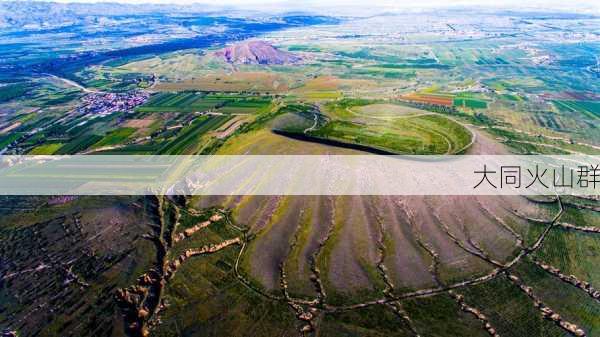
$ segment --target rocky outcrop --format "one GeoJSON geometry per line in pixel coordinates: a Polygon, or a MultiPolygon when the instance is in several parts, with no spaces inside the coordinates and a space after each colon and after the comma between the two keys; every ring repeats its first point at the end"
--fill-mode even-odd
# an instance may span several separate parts
{"type": "MultiPolygon", "coordinates": [[[[167,305],[162,295],[169,281],[175,274],[178,268],[189,258],[195,256],[215,253],[230,246],[242,244],[242,240],[238,237],[214,244],[210,244],[199,248],[191,248],[186,250],[179,256],[172,260],[168,260],[174,245],[213,223],[220,221],[224,218],[223,211],[214,212],[207,221],[203,221],[192,227],[178,233],[177,229],[180,224],[182,207],[187,204],[187,200],[178,200],[156,195],[154,205],[155,216],[158,220],[158,225],[150,226],[154,231],[144,236],[156,245],[157,255],[154,265],[149,271],[139,277],[133,286],[117,290],[116,299],[123,309],[127,328],[127,333],[131,336],[149,336],[151,329],[160,323],[159,313],[166,309],[167,305]]],[[[185,211],[193,216],[203,215],[203,213],[184,208],[185,211]]]]}
{"type": "Polygon", "coordinates": [[[280,267],[280,286],[282,290],[284,298],[295,313],[297,319],[302,322],[299,331],[301,335],[305,336],[312,333],[316,331],[316,327],[315,318],[319,315],[319,310],[312,304],[316,304],[319,302],[316,300],[310,305],[306,306],[306,307],[298,303],[289,296],[287,279],[285,271],[282,264],[280,267]]]}
{"type": "Polygon", "coordinates": [[[571,230],[575,230],[590,233],[595,233],[600,234],[600,227],[586,226],[578,226],[568,223],[560,222],[556,224],[564,229],[571,230]]]}
{"type": "Polygon", "coordinates": [[[462,311],[469,313],[476,317],[480,321],[483,323],[485,329],[491,337],[500,337],[496,330],[492,325],[488,318],[482,312],[477,309],[466,304],[463,295],[459,294],[452,290],[447,293],[456,300],[459,305],[462,311]]]}
{"type": "Polygon", "coordinates": [[[182,232],[176,234],[173,240],[174,243],[177,243],[185,239],[191,237],[195,233],[207,227],[213,223],[219,221],[223,219],[223,215],[219,213],[214,213],[207,221],[203,221],[199,223],[192,227],[186,229],[182,232]]]}
{"type": "Polygon", "coordinates": [[[195,256],[215,253],[232,245],[240,245],[243,241],[238,237],[226,240],[220,243],[207,245],[200,248],[194,248],[185,250],[179,257],[173,260],[168,263],[166,268],[165,275],[166,278],[172,278],[176,272],[179,267],[188,259],[195,256]]]}
{"type": "Polygon", "coordinates": [[[580,210],[588,210],[594,212],[600,212],[600,207],[598,206],[587,205],[585,204],[573,203],[567,202],[566,205],[573,207],[580,210]]]}

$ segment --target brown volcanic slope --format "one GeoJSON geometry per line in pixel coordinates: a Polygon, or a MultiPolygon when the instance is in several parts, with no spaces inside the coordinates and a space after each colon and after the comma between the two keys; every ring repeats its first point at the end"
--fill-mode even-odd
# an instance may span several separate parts
{"type": "MultiPolygon", "coordinates": [[[[46,208],[28,201],[29,211],[0,212],[0,329],[8,328],[24,336],[144,336],[147,327],[154,337],[187,336],[416,336],[413,330],[424,336],[494,336],[489,329],[497,329],[500,336],[563,336],[560,326],[541,315],[532,301],[505,275],[474,286],[459,286],[463,281],[475,282],[511,260],[525,247],[531,247],[557,210],[556,204],[542,204],[522,197],[434,196],[234,196],[195,197],[184,201],[148,197],[83,197],[46,208]],[[220,210],[203,208],[212,205],[233,209],[233,216],[207,221],[220,210]],[[526,329],[533,323],[540,326],[539,334],[526,329]],[[435,290],[454,285],[453,292],[435,290]],[[402,318],[404,309],[410,319],[402,318]]],[[[257,133],[245,148],[236,149],[243,153],[272,153],[284,147],[290,153],[349,153],[353,151],[314,143],[309,144],[276,135],[264,137],[257,133]]],[[[477,139],[469,154],[504,154],[506,149],[478,130],[477,139]]],[[[600,308],[598,302],[584,293],[570,308],[600,308]]],[[[557,290],[546,285],[534,287],[534,294],[554,301],[557,290]]],[[[532,284],[517,272],[524,272],[522,263],[508,271],[521,284],[532,284]]],[[[21,209],[19,201],[13,197],[0,204],[21,209]]],[[[571,320],[583,326],[577,316],[571,320]]]]}
{"type": "MultiPolygon", "coordinates": [[[[527,237],[530,227],[525,219],[515,214],[514,210],[531,217],[551,218],[552,214],[522,197],[488,197],[466,196],[445,197],[431,196],[392,196],[276,197],[247,196],[234,198],[197,198],[197,207],[220,205],[233,209],[237,220],[248,227],[257,237],[249,245],[244,257],[246,272],[268,290],[277,292],[281,281],[281,266],[285,268],[291,293],[300,297],[314,296],[314,289],[311,285],[311,264],[312,258],[320,270],[320,277],[327,293],[336,295],[336,299],[346,303],[355,301],[357,293],[372,295],[382,291],[385,287],[377,267],[383,265],[391,282],[396,285],[398,293],[435,286],[437,277],[443,283],[451,283],[487,273],[496,267],[467,251],[476,251],[501,264],[512,260],[520,245],[519,237],[527,237]],[[437,275],[431,274],[432,252],[437,254],[437,275]]],[[[306,147],[311,147],[309,153],[353,153],[345,149],[339,149],[322,145],[308,144],[276,136],[268,141],[259,141],[255,144],[249,143],[239,151],[255,154],[272,154],[274,149],[286,149],[286,153],[306,153],[306,147]]],[[[476,142],[469,154],[505,154],[507,150],[484,134],[479,133],[476,142]]]]}
{"type": "Polygon", "coordinates": [[[294,63],[300,61],[300,57],[288,52],[281,51],[269,44],[263,41],[248,41],[229,46],[215,53],[216,56],[222,58],[228,63],[241,64],[262,64],[266,65],[271,64],[285,64],[294,63]]]}

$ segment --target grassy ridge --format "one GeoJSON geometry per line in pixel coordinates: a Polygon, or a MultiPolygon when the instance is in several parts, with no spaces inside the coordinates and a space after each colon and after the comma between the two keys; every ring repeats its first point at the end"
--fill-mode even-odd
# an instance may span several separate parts
{"type": "Polygon", "coordinates": [[[436,115],[425,115],[399,119],[393,122],[393,126],[379,126],[363,125],[347,121],[333,121],[309,134],[313,136],[367,146],[399,154],[435,154],[456,153],[471,142],[471,133],[459,124],[445,117],[436,115]]]}
{"type": "Polygon", "coordinates": [[[275,132],[294,138],[309,141],[325,143],[329,145],[353,148],[364,151],[389,154],[451,154],[461,152],[471,143],[472,135],[470,131],[460,124],[442,115],[422,110],[410,110],[413,115],[397,116],[384,114],[381,119],[381,113],[374,113],[364,112],[359,115],[351,108],[358,107],[366,107],[378,103],[377,101],[345,99],[325,105],[327,115],[312,107],[301,105],[291,105],[285,110],[296,117],[281,118],[275,126],[275,132]]]}

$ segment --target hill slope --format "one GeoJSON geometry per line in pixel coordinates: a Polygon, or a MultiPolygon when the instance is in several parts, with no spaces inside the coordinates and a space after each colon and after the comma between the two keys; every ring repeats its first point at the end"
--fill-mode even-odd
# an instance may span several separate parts
{"type": "Polygon", "coordinates": [[[229,46],[215,53],[216,56],[222,58],[228,63],[245,64],[285,64],[294,63],[300,61],[300,57],[288,52],[281,51],[269,44],[263,41],[249,41],[229,46]]]}

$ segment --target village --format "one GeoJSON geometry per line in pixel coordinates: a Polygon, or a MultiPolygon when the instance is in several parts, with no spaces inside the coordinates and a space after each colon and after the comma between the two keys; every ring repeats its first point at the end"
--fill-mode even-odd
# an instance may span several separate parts
{"type": "Polygon", "coordinates": [[[91,93],[83,97],[83,105],[77,109],[77,112],[82,115],[88,115],[98,117],[103,117],[118,112],[131,112],[136,107],[143,104],[151,97],[149,92],[136,90],[123,93],[106,93],[102,92],[98,93],[91,93]]]}

